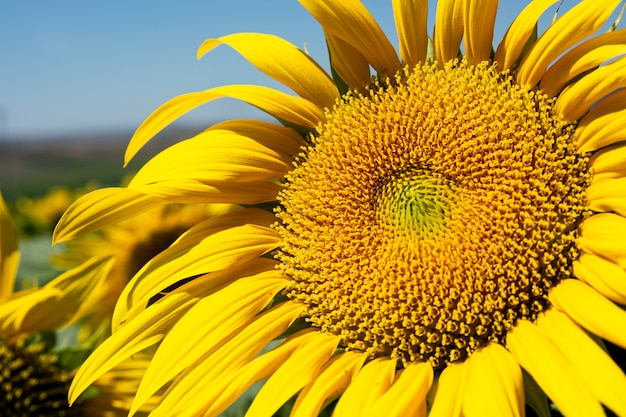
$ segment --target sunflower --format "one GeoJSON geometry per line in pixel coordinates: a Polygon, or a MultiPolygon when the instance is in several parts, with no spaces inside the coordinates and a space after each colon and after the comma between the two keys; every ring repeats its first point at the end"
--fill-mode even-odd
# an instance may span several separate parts
{"type": "MultiPolygon", "coordinates": [[[[3,416],[60,416],[107,417],[126,416],[131,406],[135,390],[150,361],[150,355],[139,354],[118,364],[95,381],[89,395],[82,397],[70,408],[67,398],[72,377],[88,349],[81,346],[57,347],[56,332],[39,330],[61,328],[72,318],[71,308],[78,308],[83,298],[80,294],[94,287],[88,284],[93,276],[87,271],[94,270],[93,262],[88,262],[88,267],[79,268],[76,273],[62,275],[56,284],[33,290],[14,293],[15,281],[20,256],[16,231],[3,198],[0,193],[0,312],[0,408],[3,416]]],[[[138,410],[140,415],[145,415],[162,393],[158,392],[138,410]]]]}
{"type": "Polygon", "coordinates": [[[292,416],[313,416],[332,407],[335,416],[445,416],[523,416],[526,403],[541,416],[549,415],[548,398],[567,416],[604,416],[605,408],[626,416],[626,376],[605,350],[613,344],[626,349],[626,215],[623,124],[626,119],[626,29],[596,34],[616,13],[620,0],[581,1],[540,32],[536,22],[557,0],[534,0],[518,14],[494,52],[491,44],[498,1],[439,0],[431,44],[427,30],[427,1],[393,0],[400,56],[366,8],[359,0],[299,0],[323,27],[330,55],[330,75],[306,53],[279,37],[244,32],[205,41],[198,50],[199,58],[221,44],[228,45],[263,72],[289,87],[296,96],[256,85],[230,85],[182,95],[162,104],[139,128],[127,149],[127,161],[162,128],[193,108],[224,96],[241,100],[274,115],[281,125],[246,119],[225,121],[169,148],[146,163],[126,188],[98,190],[69,209],[59,223],[55,239],[61,241],[167,203],[224,202],[253,206],[197,224],[132,279],[116,306],[112,335],[89,357],[74,379],[69,398],[73,399],[110,366],[151,345],[157,349],[138,389],[133,410],[165,384],[172,383],[151,416],[218,415],[256,381],[267,380],[247,411],[249,416],[270,416],[293,396],[292,416]],[[177,283],[181,285],[151,304],[151,296],[177,283]],[[277,337],[283,342],[266,352],[262,349],[277,337]]]}

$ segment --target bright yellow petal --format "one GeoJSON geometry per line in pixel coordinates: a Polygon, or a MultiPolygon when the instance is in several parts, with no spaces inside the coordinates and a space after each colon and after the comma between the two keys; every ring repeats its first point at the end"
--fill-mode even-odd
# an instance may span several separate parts
{"type": "Polygon", "coordinates": [[[226,131],[250,138],[282,154],[293,156],[298,154],[303,146],[307,146],[305,140],[293,129],[286,127],[263,121],[251,119],[233,119],[219,122],[210,127],[208,130],[213,131],[226,131]]]}
{"type": "Polygon", "coordinates": [[[432,384],[434,376],[432,366],[428,363],[411,363],[397,374],[393,385],[364,412],[363,417],[372,417],[385,416],[389,417],[418,416],[421,410],[426,408],[421,406],[426,403],[426,396],[432,384]]]}
{"type": "Polygon", "coordinates": [[[265,416],[270,417],[291,397],[299,391],[315,377],[334,352],[340,340],[337,336],[327,333],[318,333],[311,341],[297,349],[273,374],[267,381],[255,397],[247,412],[245,417],[265,416]]]}
{"type": "Polygon", "coordinates": [[[472,353],[468,361],[468,366],[465,392],[463,394],[463,414],[467,417],[478,417],[486,415],[501,416],[524,416],[524,396],[522,371],[519,365],[507,350],[499,344],[492,343],[486,347],[472,353]]]}
{"type": "Polygon", "coordinates": [[[328,361],[320,372],[301,392],[298,396],[293,408],[291,417],[302,417],[317,416],[328,401],[342,393],[350,383],[363,364],[368,355],[349,351],[337,355],[328,361]]]}
{"type": "Polygon", "coordinates": [[[392,76],[400,69],[400,63],[393,47],[376,21],[362,3],[357,0],[349,0],[341,2],[330,0],[298,0],[321,25],[325,31],[343,39],[355,48],[370,64],[377,72],[385,76],[392,76]]]}
{"type": "Polygon", "coordinates": [[[581,226],[581,235],[578,240],[578,244],[584,251],[598,255],[613,261],[621,267],[626,269],[626,238],[626,219],[620,215],[611,213],[601,213],[592,216],[584,221],[581,226]]]}
{"type": "Polygon", "coordinates": [[[400,55],[404,64],[408,65],[412,68],[419,63],[424,63],[426,59],[428,40],[427,26],[428,8],[428,0],[393,0],[393,4],[394,18],[398,35],[400,55]]]}
{"type": "Polygon", "coordinates": [[[282,38],[269,34],[247,33],[238,33],[215,39],[206,39],[198,49],[197,56],[198,60],[215,47],[223,43],[234,49],[246,58],[249,62],[269,76],[287,86],[299,95],[315,104],[321,108],[331,108],[339,96],[338,90],[332,80],[317,63],[301,50],[282,38]]]}
{"type": "Polygon", "coordinates": [[[8,209],[1,193],[0,194],[0,300],[11,295],[14,288],[16,275],[20,257],[18,246],[17,235],[8,209]]]}
{"type": "Polygon", "coordinates": [[[226,97],[240,100],[259,108],[279,119],[293,123],[297,125],[312,128],[325,119],[321,108],[304,98],[290,95],[267,87],[250,85],[228,85],[214,88],[200,92],[188,93],[174,98],[161,105],[141,124],[131,139],[124,158],[126,165],[132,158],[146,143],[167,126],[184,114],[200,106],[216,99],[226,97]]]}
{"type": "Polygon", "coordinates": [[[553,97],[557,95],[567,83],[586,71],[593,69],[608,61],[612,60],[626,52],[626,29],[622,29],[597,36],[577,46],[566,54],[550,67],[540,82],[540,87],[543,92],[553,97]]]}
{"type": "Polygon", "coordinates": [[[53,236],[53,244],[69,240],[81,235],[100,229],[105,226],[123,221],[156,207],[166,204],[165,200],[159,199],[131,189],[110,187],[97,190],[84,195],[74,202],[65,212],[55,228],[53,236]]]}
{"type": "Polygon", "coordinates": [[[463,25],[464,20],[463,16],[464,4],[464,0],[439,0],[437,3],[433,43],[434,41],[435,57],[438,64],[441,68],[444,63],[457,58],[464,30],[463,25]]]}
{"type": "Polygon", "coordinates": [[[615,62],[602,66],[568,86],[559,96],[555,105],[554,110],[556,114],[560,115],[562,119],[569,122],[573,122],[580,118],[591,109],[593,105],[613,92],[626,86],[626,58],[621,58],[615,62]]]}
{"type": "Polygon", "coordinates": [[[564,415],[571,416],[589,417],[596,416],[600,417],[605,415],[602,408],[578,373],[573,370],[570,364],[542,330],[531,322],[524,320],[520,320],[512,331],[507,334],[507,347],[517,361],[537,382],[564,415]]]}
{"type": "Polygon", "coordinates": [[[489,60],[492,50],[492,43],[495,19],[498,6],[498,0],[465,0],[463,10],[463,20],[465,55],[471,65],[475,65],[483,61],[489,60]]]}
{"type": "Polygon", "coordinates": [[[579,42],[596,32],[608,19],[621,0],[606,0],[600,8],[595,1],[584,1],[576,5],[550,26],[536,42],[521,62],[517,76],[518,85],[531,87],[536,86],[544,75],[548,66],[564,52],[579,42]]]}
{"type": "Polygon", "coordinates": [[[578,260],[573,263],[573,267],[574,275],[591,286],[597,291],[606,297],[622,305],[626,305],[626,271],[614,263],[598,256],[583,253],[578,260]]]}
{"type": "Polygon", "coordinates": [[[15,293],[13,297],[0,303],[0,334],[9,335],[20,333],[30,333],[45,330],[55,330],[70,324],[82,315],[82,308],[89,308],[83,303],[108,274],[114,261],[110,258],[94,258],[78,267],[64,273],[51,281],[42,288],[28,291],[15,293]]]}
{"type": "Polygon", "coordinates": [[[537,319],[537,325],[542,328],[576,371],[582,376],[582,380],[586,383],[597,399],[607,406],[618,415],[626,415],[626,376],[616,363],[612,360],[604,350],[599,346],[578,326],[566,315],[556,309],[551,309],[537,319]]]}
{"type": "Polygon", "coordinates": [[[588,152],[597,150],[604,147],[624,140],[623,121],[626,116],[626,89],[614,93],[600,102],[587,113],[580,121],[575,133],[574,139],[577,143],[580,152],[588,152]]]}
{"type": "Polygon", "coordinates": [[[175,379],[158,409],[153,411],[152,417],[168,417],[172,415],[217,415],[235,400],[253,383],[268,376],[283,363],[290,354],[309,339],[311,335],[294,334],[278,347],[255,358],[266,345],[285,331],[302,312],[305,307],[296,302],[286,302],[272,308],[263,313],[210,356],[194,366],[189,368],[175,379]]]}
{"type": "Polygon", "coordinates": [[[339,37],[325,31],[325,36],[329,51],[331,65],[341,79],[350,89],[364,92],[371,83],[372,79],[369,63],[358,50],[346,41],[339,37]]]}
{"type": "Polygon", "coordinates": [[[494,61],[498,63],[499,69],[504,70],[511,68],[515,62],[519,59],[523,51],[524,47],[531,37],[535,29],[540,16],[552,5],[559,0],[534,0],[529,3],[517,16],[505,34],[496,51],[494,61]]]}
{"type": "Polygon", "coordinates": [[[626,177],[621,178],[594,180],[593,179],[587,190],[588,207],[592,210],[598,212],[616,212],[623,216],[626,216],[626,177]]]}
{"type": "Polygon", "coordinates": [[[432,407],[428,416],[435,417],[457,417],[461,416],[464,392],[465,392],[469,366],[467,362],[450,364],[443,370],[439,378],[436,392],[432,407]]]}
{"type": "Polygon", "coordinates": [[[286,280],[279,271],[269,271],[255,276],[239,279],[220,290],[202,299],[187,311],[172,328],[161,343],[147,369],[139,387],[131,412],[136,411],[138,406],[146,401],[163,386],[186,368],[204,356],[209,355],[230,339],[238,329],[249,324],[253,319],[271,300],[276,293],[284,287],[286,280]]]}
{"type": "Polygon", "coordinates": [[[341,397],[336,405],[333,416],[336,417],[349,417],[362,415],[387,391],[394,381],[397,360],[391,359],[378,358],[367,363],[360,371],[341,397]]]}
{"type": "Polygon", "coordinates": [[[175,144],[167,148],[152,158],[143,165],[128,185],[129,188],[174,180],[191,179],[205,183],[213,183],[221,181],[240,182],[274,179],[282,177],[293,166],[291,158],[272,149],[270,143],[265,144],[253,139],[223,130],[208,130],[194,137],[175,144]]]}
{"type": "Polygon", "coordinates": [[[549,294],[549,300],[557,308],[565,313],[581,326],[600,337],[626,349],[626,311],[614,304],[585,283],[575,279],[567,279],[560,282],[549,294]]]}

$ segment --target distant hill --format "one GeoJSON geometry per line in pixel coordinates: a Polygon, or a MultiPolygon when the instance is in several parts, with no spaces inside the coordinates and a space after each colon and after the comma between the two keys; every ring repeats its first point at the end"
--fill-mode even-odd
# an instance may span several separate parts
{"type": "Polygon", "coordinates": [[[0,142],[0,186],[7,203],[12,204],[19,196],[36,197],[44,196],[52,187],[65,186],[72,188],[83,187],[91,180],[102,186],[117,186],[123,177],[139,169],[146,160],[168,146],[197,134],[203,129],[183,128],[168,128],[158,135],[143,148],[127,168],[123,168],[123,155],[132,133],[102,134],[96,133],[65,138],[54,137],[16,141],[0,142]]]}

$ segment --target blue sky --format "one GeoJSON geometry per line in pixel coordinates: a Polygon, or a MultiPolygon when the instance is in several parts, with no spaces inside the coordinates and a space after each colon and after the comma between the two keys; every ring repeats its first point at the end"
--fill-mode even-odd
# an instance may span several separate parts
{"type": "MultiPolygon", "coordinates": [[[[266,77],[233,51],[223,46],[211,52],[200,61],[195,60],[196,49],[204,39],[242,31],[274,33],[307,50],[327,68],[326,50],[320,27],[296,0],[201,0],[106,0],[0,0],[0,140],[69,135],[104,131],[132,132],[148,114],[166,100],[180,94],[232,83],[254,83],[285,89],[266,77]]],[[[177,123],[197,125],[226,117],[259,116],[257,111],[234,101],[218,100],[184,117],[177,123]]],[[[397,44],[390,0],[366,0],[364,2],[393,42],[397,44]]],[[[494,39],[499,40],[514,16],[526,2],[502,0],[494,39]]],[[[435,1],[431,1],[429,26],[432,30],[435,1]]]]}

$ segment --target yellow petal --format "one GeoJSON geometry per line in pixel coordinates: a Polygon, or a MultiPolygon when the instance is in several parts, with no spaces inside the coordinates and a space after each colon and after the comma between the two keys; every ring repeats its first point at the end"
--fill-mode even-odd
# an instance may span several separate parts
{"type": "Polygon", "coordinates": [[[537,325],[543,329],[552,341],[566,358],[572,367],[576,369],[597,399],[619,415],[626,415],[626,376],[616,363],[612,360],[604,350],[599,346],[578,326],[566,315],[556,309],[551,309],[537,319],[537,325]]]}
{"type": "Polygon", "coordinates": [[[612,60],[626,52],[626,29],[622,29],[597,36],[577,46],[563,56],[553,65],[548,70],[540,83],[540,87],[542,91],[552,97],[555,97],[563,88],[567,83],[586,71],[593,69],[608,61],[612,60]]]}
{"type": "Polygon", "coordinates": [[[618,178],[626,177],[626,164],[623,162],[626,161],[626,146],[617,144],[617,145],[610,146],[596,152],[590,157],[588,167],[589,165],[589,172],[592,176],[593,181],[598,180],[618,178]]]}
{"type": "Polygon", "coordinates": [[[427,26],[428,8],[428,0],[393,0],[392,4],[394,13],[394,18],[398,35],[399,43],[400,55],[404,64],[412,68],[419,63],[424,63],[426,59],[428,40],[427,26]]]}
{"type": "Polygon", "coordinates": [[[167,203],[168,202],[131,189],[110,187],[93,191],[79,198],[65,212],[55,228],[53,236],[53,243],[56,244],[99,229],[108,225],[126,220],[151,209],[167,203]]]}
{"type": "Polygon", "coordinates": [[[495,21],[498,4],[498,0],[465,0],[463,10],[463,21],[465,53],[469,63],[475,65],[483,61],[489,60],[492,49],[492,41],[495,21]]]}
{"type": "Polygon", "coordinates": [[[606,0],[600,8],[595,1],[582,1],[571,9],[549,27],[533,46],[521,62],[517,76],[518,85],[531,87],[536,86],[544,75],[548,66],[564,52],[574,45],[596,32],[608,19],[621,0],[606,0]]]}
{"type": "Polygon", "coordinates": [[[626,85],[626,58],[621,58],[615,62],[602,66],[568,86],[559,96],[555,105],[554,110],[564,121],[573,122],[580,118],[591,109],[593,105],[610,94],[626,85]]]}
{"type": "Polygon", "coordinates": [[[598,256],[583,253],[573,264],[574,275],[591,286],[597,291],[606,297],[620,304],[626,305],[626,271],[614,263],[598,256]]]}
{"type": "Polygon", "coordinates": [[[273,374],[267,381],[255,397],[245,416],[264,416],[271,417],[287,400],[298,392],[314,378],[322,367],[328,361],[335,350],[340,340],[337,336],[327,333],[319,333],[306,344],[297,349],[273,374]]]}
{"type": "Polygon", "coordinates": [[[60,275],[51,281],[42,288],[29,291],[15,293],[13,297],[0,303],[0,334],[7,335],[19,333],[31,333],[44,330],[55,330],[70,324],[82,315],[83,310],[91,307],[83,303],[107,276],[114,262],[113,258],[93,258],[81,265],[60,275]]]}
{"type": "Polygon", "coordinates": [[[163,104],[144,120],[131,139],[126,151],[124,159],[126,165],[138,151],[153,137],[179,117],[195,108],[219,98],[227,97],[243,101],[260,109],[280,119],[301,126],[312,128],[325,119],[322,110],[313,103],[301,97],[293,96],[267,87],[250,85],[229,85],[214,88],[200,92],[188,93],[174,98],[163,104]]]}
{"type": "Polygon", "coordinates": [[[594,151],[609,145],[622,141],[626,138],[624,134],[622,121],[626,116],[626,90],[622,90],[612,94],[608,97],[604,99],[588,112],[580,121],[575,133],[574,138],[581,153],[594,151]]]}
{"type": "Polygon", "coordinates": [[[362,3],[357,0],[349,0],[341,2],[330,0],[298,0],[322,26],[325,32],[331,33],[347,42],[356,49],[383,78],[392,76],[400,69],[400,63],[393,47],[376,21],[362,3]]]}
{"type": "Polygon", "coordinates": [[[278,347],[255,358],[268,343],[284,332],[303,311],[304,306],[294,302],[286,302],[267,310],[211,355],[194,366],[188,368],[174,380],[158,408],[151,413],[151,417],[164,417],[174,415],[217,415],[229,405],[253,383],[268,376],[283,363],[290,354],[310,338],[295,334],[278,347]]]}
{"type": "Polygon", "coordinates": [[[281,38],[270,34],[246,33],[238,33],[215,39],[206,39],[199,48],[197,54],[198,59],[220,44],[226,44],[244,56],[249,62],[269,76],[287,86],[302,97],[322,108],[331,108],[339,96],[338,90],[333,82],[323,69],[303,51],[281,38]]]}
{"type": "Polygon", "coordinates": [[[440,375],[436,392],[432,407],[428,416],[435,417],[457,417],[461,416],[463,402],[463,398],[466,387],[466,382],[468,375],[468,369],[469,367],[467,362],[447,365],[440,375]]]}
{"type": "Polygon", "coordinates": [[[372,417],[385,416],[390,417],[413,416],[417,416],[422,408],[422,405],[426,403],[426,396],[433,382],[433,371],[432,366],[428,363],[411,363],[397,374],[393,385],[365,411],[364,417],[372,417]]]}
{"type": "Polygon", "coordinates": [[[523,51],[524,47],[531,37],[535,29],[540,16],[545,12],[544,11],[559,0],[534,0],[529,3],[517,16],[505,34],[496,51],[494,61],[498,63],[498,67],[502,70],[510,69],[519,58],[523,51]]]}
{"type": "Polygon", "coordinates": [[[349,417],[363,415],[388,389],[392,385],[395,375],[396,365],[397,361],[394,359],[377,358],[367,363],[360,371],[341,397],[336,405],[333,416],[338,417],[349,417]]]}
{"type": "Polygon", "coordinates": [[[18,248],[17,234],[13,225],[12,220],[2,194],[0,192],[0,300],[11,295],[13,291],[20,256],[18,248]]]}
{"type": "Polygon", "coordinates": [[[145,164],[140,169],[128,185],[129,188],[174,180],[191,179],[205,183],[211,183],[223,181],[243,182],[261,180],[276,179],[281,177],[292,168],[292,159],[286,155],[277,152],[271,148],[272,142],[266,143],[220,129],[206,131],[194,137],[175,144],[167,148],[152,158],[145,164]]]}
{"type": "Polygon", "coordinates": [[[611,213],[601,213],[592,216],[582,222],[581,228],[581,235],[578,240],[578,244],[584,251],[598,255],[613,261],[623,268],[626,268],[626,238],[626,219],[620,215],[611,213]]]}
{"type": "Polygon", "coordinates": [[[593,179],[587,190],[587,195],[588,207],[592,210],[598,212],[616,212],[623,216],[626,216],[626,177],[621,178],[594,180],[593,179]]]}
{"type": "Polygon", "coordinates": [[[492,343],[486,347],[472,353],[468,361],[468,366],[465,392],[463,394],[463,413],[467,417],[490,415],[497,416],[524,416],[524,395],[522,371],[518,364],[508,351],[499,344],[492,343]]]}
{"type": "Polygon", "coordinates": [[[626,311],[617,306],[586,284],[576,279],[567,279],[560,282],[549,294],[549,299],[557,308],[565,313],[578,324],[600,337],[626,349],[626,311]]]}
{"type": "Polygon", "coordinates": [[[205,356],[209,355],[230,339],[235,331],[251,322],[256,314],[266,307],[276,293],[284,287],[286,280],[279,271],[270,271],[250,277],[241,278],[222,289],[202,299],[187,311],[172,328],[162,341],[145,373],[137,392],[131,413],[136,411],[138,407],[146,401],[163,386],[186,368],[205,356]]]}
{"type": "Polygon", "coordinates": [[[437,3],[433,43],[434,41],[435,57],[437,62],[440,67],[445,63],[453,59],[457,58],[464,30],[463,26],[464,22],[464,0],[440,0],[437,3]]]}
{"type": "Polygon", "coordinates": [[[325,31],[325,36],[329,51],[331,65],[341,79],[350,89],[362,92],[366,91],[366,87],[370,85],[372,80],[369,63],[358,50],[346,41],[339,37],[325,31]]]}
{"type": "Polygon", "coordinates": [[[349,351],[337,355],[327,362],[320,372],[301,392],[298,396],[293,408],[291,417],[299,417],[318,416],[326,402],[343,392],[353,379],[355,375],[362,366],[368,355],[349,351]]]}
{"type": "Polygon", "coordinates": [[[582,379],[580,375],[572,369],[570,364],[542,330],[531,322],[524,320],[519,320],[514,329],[507,334],[507,347],[517,361],[537,382],[564,415],[586,417],[596,416],[600,417],[605,415],[600,405],[582,379]]]}

